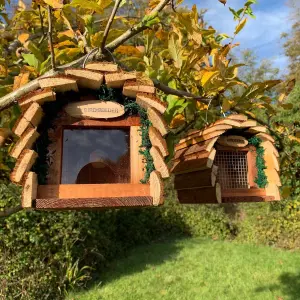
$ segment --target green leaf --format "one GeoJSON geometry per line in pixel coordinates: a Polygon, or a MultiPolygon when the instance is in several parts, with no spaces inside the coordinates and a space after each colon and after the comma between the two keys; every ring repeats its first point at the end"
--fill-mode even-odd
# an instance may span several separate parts
{"type": "Polygon", "coordinates": [[[29,42],[27,47],[30,51],[31,52],[32,52],[39,61],[40,63],[44,61],[44,57],[40,49],[39,47],[38,49],[38,45],[37,47],[33,42],[29,42]]]}
{"type": "Polygon", "coordinates": [[[160,22],[160,19],[158,17],[158,12],[155,12],[145,16],[142,20],[143,25],[148,26],[146,27],[150,27],[160,22]]]}
{"type": "Polygon", "coordinates": [[[25,61],[28,65],[34,67],[39,73],[40,67],[40,61],[36,58],[34,54],[22,54],[23,57],[25,61]]]}
{"type": "Polygon", "coordinates": [[[229,9],[233,15],[234,16],[234,20],[235,20],[239,19],[239,15],[233,8],[229,7],[229,9]]]}
{"type": "Polygon", "coordinates": [[[180,46],[179,37],[175,32],[171,32],[173,33],[170,33],[169,38],[168,47],[171,58],[174,60],[174,66],[179,69],[181,68],[182,64],[182,60],[180,46]]]}
{"type": "Polygon", "coordinates": [[[236,26],[234,34],[237,34],[243,29],[247,22],[247,18],[245,18],[236,26]]]}
{"type": "Polygon", "coordinates": [[[246,6],[248,7],[253,4],[257,4],[257,0],[250,0],[246,2],[245,5],[246,6]]]}

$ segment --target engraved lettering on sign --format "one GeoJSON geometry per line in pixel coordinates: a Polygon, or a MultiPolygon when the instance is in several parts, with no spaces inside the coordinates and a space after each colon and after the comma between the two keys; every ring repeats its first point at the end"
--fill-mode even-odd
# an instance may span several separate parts
{"type": "Polygon", "coordinates": [[[106,119],[109,118],[113,118],[121,116],[125,113],[124,106],[116,102],[96,100],[90,101],[82,101],[68,104],[65,108],[65,111],[70,115],[74,117],[83,118],[101,119],[102,118],[106,119]]]}

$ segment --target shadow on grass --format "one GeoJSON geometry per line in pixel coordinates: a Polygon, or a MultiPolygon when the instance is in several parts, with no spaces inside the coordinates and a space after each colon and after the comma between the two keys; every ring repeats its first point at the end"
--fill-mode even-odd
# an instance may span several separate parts
{"type": "Polygon", "coordinates": [[[256,288],[256,292],[262,292],[268,290],[274,292],[278,291],[281,295],[278,295],[278,299],[287,300],[299,300],[300,298],[300,273],[297,274],[293,273],[284,273],[279,276],[278,280],[280,281],[280,284],[275,284],[267,286],[263,286],[257,289],[256,288]]]}

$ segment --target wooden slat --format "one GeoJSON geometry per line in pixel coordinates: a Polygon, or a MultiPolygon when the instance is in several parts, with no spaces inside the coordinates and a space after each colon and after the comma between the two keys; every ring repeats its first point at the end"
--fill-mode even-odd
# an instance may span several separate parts
{"type": "Polygon", "coordinates": [[[219,184],[218,185],[217,183],[215,187],[207,187],[191,189],[179,190],[177,191],[178,197],[179,202],[183,204],[195,204],[216,203],[221,203],[222,199],[221,198],[221,190],[219,184]]]}
{"type": "Polygon", "coordinates": [[[175,152],[174,159],[177,159],[181,157],[186,155],[190,155],[194,153],[205,151],[210,152],[214,146],[218,138],[219,137],[215,137],[215,138],[205,141],[195,144],[190,147],[181,149],[175,152]]]}
{"type": "Polygon", "coordinates": [[[227,118],[232,120],[239,121],[243,122],[248,120],[248,117],[246,115],[240,114],[233,114],[227,117],[227,118]]]}
{"type": "Polygon", "coordinates": [[[158,98],[152,94],[142,93],[137,93],[136,97],[136,101],[142,108],[147,109],[150,107],[152,107],[156,109],[163,115],[167,108],[167,104],[163,102],[158,98]]]}
{"type": "Polygon", "coordinates": [[[32,208],[32,201],[36,199],[37,193],[37,189],[38,183],[37,174],[33,172],[28,172],[30,173],[25,174],[25,178],[23,187],[22,196],[22,207],[25,208],[32,208]]]}
{"type": "Polygon", "coordinates": [[[222,203],[238,203],[255,202],[265,202],[274,201],[275,198],[272,196],[266,196],[262,197],[258,196],[245,196],[241,197],[222,197],[222,203]]]}
{"type": "Polygon", "coordinates": [[[138,81],[129,80],[125,82],[123,88],[123,95],[128,97],[135,98],[136,98],[137,93],[141,92],[142,93],[155,94],[155,87],[146,84],[138,81]]]}
{"type": "Polygon", "coordinates": [[[221,135],[226,131],[224,130],[220,131],[216,131],[206,135],[204,135],[200,137],[194,138],[182,143],[176,145],[175,148],[176,151],[190,146],[204,141],[209,140],[215,137],[219,137],[221,135]]]}
{"type": "Polygon", "coordinates": [[[169,131],[168,126],[162,115],[160,114],[161,113],[154,108],[150,107],[147,110],[148,117],[153,126],[158,129],[162,136],[165,136],[168,132],[169,131]]]}
{"type": "Polygon", "coordinates": [[[71,75],[76,77],[78,86],[82,88],[87,88],[95,90],[98,90],[103,82],[104,77],[102,73],[93,70],[83,69],[78,69],[73,68],[65,70],[65,74],[67,75],[71,75]]]}
{"type": "Polygon", "coordinates": [[[259,134],[254,135],[257,137],[258,137],[263,141],[270,141],[271,143],[275,143],[275,141],[272,136],[268,135],[270,134],[263,133],[259,133],[259,134]]]}
{"type": "Polygon", "coordinates": [[[68,75],[56,75],[58,76],[47,77],[43,77],[39,79],[38,80],[41,88],[52,88],[57,92],[62,92],[73,91],[78,92],[78,88],[76,80],[76,77],[75,77],[68,75]]]}
{"type": "Polygon", "coordinates": [[[136,79],[136,72],[120,72],[116,73],[109,73],[105,74],[105,82],[108,88],[122,88],[126,80],[129,80],[136,79]]]}
{"type": "Polygon", "coordinates": [[[268,183],[265,189],[266,193],[267,196],[271,196],[274,197],[274,200],[278,200],[277,201],[281,199],[280,193],[278,188],[276,184],[272,183],[268,183]]]}
{"type": "Polygon", "coordinates": [[[248,145],[248,140],[245,138],[241,136],[233,135],[229,135],[231,136],[222,136],[218,139],[217,143],[223,146],[234,147],[234,148],[239,147],[237,148],[242,148],[248,145]]]}
{"type": "Polygon", "coordinates": [[[77,199],[79,198],[71,199],[57,199],[53,198],[47,199],[36,199],[36,204],[35,209],[40,210],[80,210],[85,209],[120,208],[127,207],[125,208],[144,207],[148,207],[153,205],[152,197],[148,196],[137,196],[133,197],[123,197],[101,198],[85,198],[77,199]]]}
{"type": "Polygon", "coordinates": [[[194,159],[204,159],[209,157],[212,151],[216,152],[215,151],[214,147],[210,152],[206,151],[203,151],[187,155],[185,155],[179,158],[180,159],[173,160],[174,163],[182,161],[186,161],[194,159]]]}
{"type": "Polygon", "coordinates": [[[216,151],[211,151],[210,156],[206,158],[200,159],[195,159],[177,162],[174,165],[171,170],[172,173],[177,174],[189,173],[195,171],[200,170],[204,170],[212,167],[216,151]]]}
{"type": "Polygon", "coordinates": [[[229,130],[233,128],[232,126],[228,125],[221,125],[223,124],[219,125],[211,126],[203,130],[194,130],[189,132],[186,137],[180,140],[179,143],[182,143],[189,140],[189,139],[198,137],[212,133],[216,131],[229,130]]]}
{"type": "Polygon", "coordinates": [[[246,132],[254,134],[261,133],[267,133],[267,128],[263,126],[253,126],[255,127],[250,127],[246,132]]]}
{"type": "Polygon", "coordinates": [[[267,169],[276,169],[274,170],[279,171],[279,164],[278,160],[274,154],[269,152],[265,152],[264,154],[264,158],[267,169]]]}
{"type": "Polygon", "coordinates": [[[158,148],[163,156],[164,157],[168,156],[169,154],[166,141],[161,135],[160,133],[155,127],[151,126],[149,129],[149,138],[152,145],[158,147],[158,148]]]}
{"type": "Polygon", "coordinates": [[[130,161],[131,183],[133,184],[137,184],[144,178],[144,174],[145,164],[143,161],[143,155],[139,153],[139,152],[141,145],[142,140],[141,136],[140,127],[138,126],[131,126],[130,129],[130,161]]]}
{"type": "Polygon", "coordinates": [[[119,65],[108,62],[88,62],[85,67],[86,69],[98,71],[103,72],[117,72],[118,70],[118,66],[119,65]]]}
{"type": "Polygon", "coordinates": [[[150,148],[150,153],[153,159],[153,162],[156,170],[159,171],[162,177],[163,178],[167,178],[170,176],[170,172],[166,163],[165,162],[163,157],[159,150],[156,146],[152,146],[151,150],[150,148]]]}
{"type": "Polygon", "coordinates": [[[203,170],[201,171],[197,171],[189,173],[176,175],[174,181],[174,187],[176,190],[187,189],[205,187],[215,186],[217,173],[217,166],[214,166],[210,169],[203,170]]]}
{"type": "Polygon", "coordinates": [[[157,170],[151,172],[149,181],[150,183],[150,192],[151,196],[153,199],[153,205],[155,206],[163,204],[164,200],[164,186],[161,175],[157,170]]]}
{"type": "Polygon", "coordinates": [[[254,127],[257,126],[257,122],[253,120],[250,120],[243,122],[240,124],[240,128],[254,127]]]}
{"type": "Polygon", "coordinates": [[[266,191],[265,189],[261,188],[253,188],[251,189],[222,189],[222,198],[225,197],[263,197],[267,196],[266,191]]]}
{"type": "Polygon", "coordinates": [[[256,151],[254,150],[247,152],[247,159],[248,171],[247,175],[249,187],[257,187],[257,185],[255,182],[255,180],[257,176],[256,158],[256,151]]]}
{"type": "Polygon", "coordinates": [[[21,153],[24,149],[31,149],[36,140],[39,136],[39,134],[36,130],[36,128],[28,128],[20,138],[11,150],[10,155],[11,156],[17,159],[21,153]]]}
{"type": "Polygon", "coordinates": [[[51,198],[60,199],[64,199],[85,198],[83,199],[92,198],[129,197],[150,196],[150,186],[147,184],[65,184],[61,185],[38,185],[38,191],[37,198],[42,199],[47,199],[51,198]]]}
{"type": "Polygon", "coordinates": [[[277,185],[277,186],[281,186],[281,182],[280,177],[278,173],[275,169],[267,169],[269,168],[265,169],[265,173],[267,177],[267,179],[269,183],[273,183],[277,185]]]}
{"type": "Polygon", "coordinates": [[[220,125],[229,125],[233,127],[234,128],[240,128],[241,122],[235,120],[227,119],[229,118],[226,118],[218,120],[216,122],[211,125],[211,126],[220,125]]]}
{"type": "Polygon", "coordinates": [[[267,141],[262,142],[261,145],[265,150],[266,153],[272,152],[270,153],[273,153],[278,159],[279,155],[278,150],[276,148],[273,143],[267,140],[267,141]]]}

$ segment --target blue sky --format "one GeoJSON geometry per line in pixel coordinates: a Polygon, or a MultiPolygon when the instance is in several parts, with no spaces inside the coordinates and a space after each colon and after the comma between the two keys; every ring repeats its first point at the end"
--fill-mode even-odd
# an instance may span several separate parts
{"type": "MultiPolygon", "coordinates": [[[[260,60],[261,59],[272,59],[274,66],[279,67],[281,71],[281,74],[285,72],[288,64],[288,60],[284,53],[282,46],[283,42],[280,38],[281,33],[289,31],[293,23],[289,19],[289,8],[286,0],[257,0],[258,3],[252,6],[256,19],[249,18],[248,22],[245,28],[240,32],[235,41],[240,43],[240,49],[253,49],[260,60]]],[[[227,3],[225,7],[217,0],[187,0],[185,3],[189,5],[196,4],[198,9],[207,7],[208,11],[205,15],[205,20],[218,31],[223,33],[232,34],[236,25],[232,15],[228,8],[229,7],[236,9],[242,8],[245,0],[227,0],[227,3]]]]}

